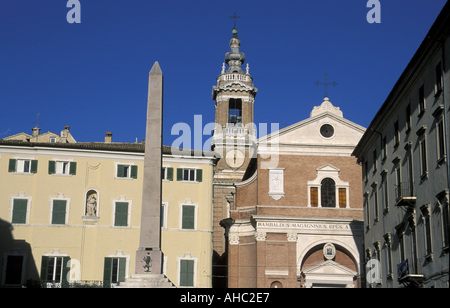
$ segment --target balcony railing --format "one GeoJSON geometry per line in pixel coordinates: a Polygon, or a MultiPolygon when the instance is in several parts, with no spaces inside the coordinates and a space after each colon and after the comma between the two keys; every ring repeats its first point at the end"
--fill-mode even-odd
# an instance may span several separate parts
{"type": "Polygon", "coordinates": [[[409,260],[407,259],[397,265],[398,273],[398,281],[401,283],[406,283],[411,287],[420,287],[423,282],[424,278],[424,275],[420,273],[420,270],[417,264],[410,264],[409,260]]]}
{"type": "Polygon", "coordinates": [[[401,185],[395,185],[395,189],[396,203],[397,206],[405,206],[409,207],[414,206],[416,202],[416,198],[414,190],[414,186],[412,182],[403,182],[399,184],[401,185]]]}

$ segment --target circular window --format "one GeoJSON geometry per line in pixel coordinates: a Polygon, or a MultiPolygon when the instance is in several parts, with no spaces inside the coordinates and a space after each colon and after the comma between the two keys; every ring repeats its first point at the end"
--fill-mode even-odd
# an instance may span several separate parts
{"type": "Polygon", "coordinates": [[[333,126],[329,125],[330,124],[325,124],[320,128],[320,132],[323,137],[328,138],[332,137],[334,134],[334,130],[333,126]]]}

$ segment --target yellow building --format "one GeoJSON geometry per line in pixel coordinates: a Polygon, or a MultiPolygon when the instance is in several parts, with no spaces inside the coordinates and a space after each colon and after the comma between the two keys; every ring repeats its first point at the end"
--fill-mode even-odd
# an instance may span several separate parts
{"type": "MultiPolygon", "coordinates": [[[[142,200],[144,149],[144,144],[112,143],[40,143],[0,140],[0,286],[18,286],[40,282],[44,286],[60,286],[63,282],[114,286],[134,274],[136,252],[139,246],[140,217],[142,200]]],[[[198,156],[172,155],[170,147],[164,147],[162,169],[162,250],[164,254],[164,273],[176,287],[211,287],[212,231],[212,184],[214,159],[212,153],[201,152],[198,156]]]]}

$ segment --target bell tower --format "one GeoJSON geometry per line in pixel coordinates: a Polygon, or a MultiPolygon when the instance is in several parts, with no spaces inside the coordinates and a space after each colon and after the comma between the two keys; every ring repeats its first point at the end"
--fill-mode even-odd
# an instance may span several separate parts
{"type": "Polygon", "coordinates": [[[234,209],[235,182],[242,181],[251,159],[256,153],[256,131],[254,127],[254,101],[258,90],[253,86],[253,79],[249,72],[248,63],[245,71],[241,70],[245,60],[245,54],[240,51],[240,42],[236,26],[232,32],[232,37],[230,41],[230,51],[226,53],[221,73],[217,78],[217,82],[212,91],[212,99],[215,103],[215,127],[211,147],[219,158],[215,168],[214,176],[213,221],[213,278],[213,287],[227,287],[227,241],[224,235],[225,231],[221,225],[221,221],[230,217],[230,210],[234,209]]]}
{"type": "Polygon", "coordinates": [[[215,102],[215,121],[216,125],[212,141],[212,148],[221,158],[217,166],[216,175],[217,180],[240,181],[242,178],[253,154],[256,148],[256,139],[255,130],[253,126],[254,120],[254,101],[258,90],[254,86],[253,79],[249,72],[249,67],[248,63],[245,72],[241,68],[245,61],[245,54],[239,51],[241,42],[238,38],[238,32],[235,27],[232,32],[233,36],[230,41],[230,51],[226,53],[221,73],[217,78],[217,85],[213,87],[212,98],[215,102]]]}

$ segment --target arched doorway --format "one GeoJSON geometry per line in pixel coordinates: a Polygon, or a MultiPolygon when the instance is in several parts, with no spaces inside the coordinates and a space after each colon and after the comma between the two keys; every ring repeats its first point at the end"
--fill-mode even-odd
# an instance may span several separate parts
{"type": "Polygon", "coordinates": [[[307,288],[353,288],[357,286],[358,270],[358,266],[351,254],[343,247],[337,244],[333,244],[332,242],[327,242],[312,247],[306,254],[301,265],[302,287],[307,288]]]}

